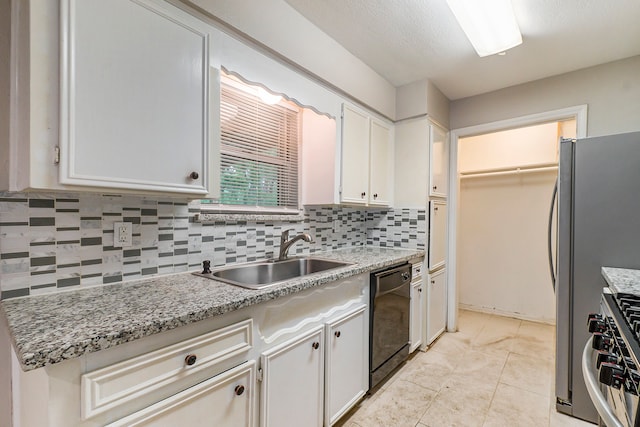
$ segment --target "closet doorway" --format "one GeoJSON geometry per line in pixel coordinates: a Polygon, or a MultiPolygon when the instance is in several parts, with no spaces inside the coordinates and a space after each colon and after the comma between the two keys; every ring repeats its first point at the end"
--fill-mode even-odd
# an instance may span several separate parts
{"type": "Polygon", "coordinates": [[[479,311],[553,324],[555,320],[555,299],[549,273],[547,243],[550,203],[557,174],[559,137],[576,138],[576,119],[570,119],[463,138],[458,143],[459,204],[458,209],[458,274],[459,308],[479,311]]]}

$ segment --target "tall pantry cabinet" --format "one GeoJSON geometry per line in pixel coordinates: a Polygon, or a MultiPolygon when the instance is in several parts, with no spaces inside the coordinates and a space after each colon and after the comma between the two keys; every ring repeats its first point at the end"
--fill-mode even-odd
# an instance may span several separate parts
{"type": "Polygon", "coordinates": [[[423,330],[422,349],[432,343],[446,329],[447,309],[446,274],[447,236],[447,213],[449,150],[448,131],[426,116],[418,118],[401,121],[395,127],[395,196],[394,205],[398,207],[426,209],[429,223],[428,233],[426,267],[426,290],[423,294],[425,310],[423,317],[423,330]]]}
{"type": "Polygon", "coordinates": [[[429,180],[429,231],[427,293],[428,304],[426,324],[426,345],[430,344],[441,334],[445,331],[446,327],[447,314],[446,257],[448,249],[447,236],[447,209],[449,162],[449,149],[448,132],[440,126],[432,122],[429,125],[429,147],[430,151],[429,156],[430,169],[429,180]]]}

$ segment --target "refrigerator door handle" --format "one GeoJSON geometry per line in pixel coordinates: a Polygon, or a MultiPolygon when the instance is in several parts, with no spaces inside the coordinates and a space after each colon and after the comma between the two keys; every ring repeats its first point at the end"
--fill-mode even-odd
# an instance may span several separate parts
{"type": "Polygon", "coordinates": [[[552,286],[555,294],[555,285],[556,281],[554,261],[553,262],[552,243],[553,221],[553,215],[557,197],[559,176],[555,182],[551,200],[549,216],[548,225],[548,257],[550,273],[552,282],[552,286]]]}

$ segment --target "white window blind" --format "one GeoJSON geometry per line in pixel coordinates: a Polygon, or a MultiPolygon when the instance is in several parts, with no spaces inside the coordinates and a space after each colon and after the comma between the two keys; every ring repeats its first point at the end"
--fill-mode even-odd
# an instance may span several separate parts
{"type": "Polygon", "coordinates": [[[283,101],[273,104],[266,103],[258,96],[258,92],[251,93],[239,83],[224,79],[221,88],[221,117],[220,174],[221,190],[219,204],[222,209],[255,211],[259,210],[276,212],[299,211],[299,151],[300,115],[299,108],[283,101]]]}

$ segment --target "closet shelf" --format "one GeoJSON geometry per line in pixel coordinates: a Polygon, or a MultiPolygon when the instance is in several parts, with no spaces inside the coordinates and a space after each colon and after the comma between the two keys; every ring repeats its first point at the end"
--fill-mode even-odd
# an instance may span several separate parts
{"type": "Polygon", "coordinates": [[[544,172],[553,171],[557,171],[558,167],[557,163],[545,163],[543,164],[529,165],[517,167],[501,168],[489,169],[472,171],[460,172],[459,175],[460,179],[505,175],[513,175],[544,172]]]}

